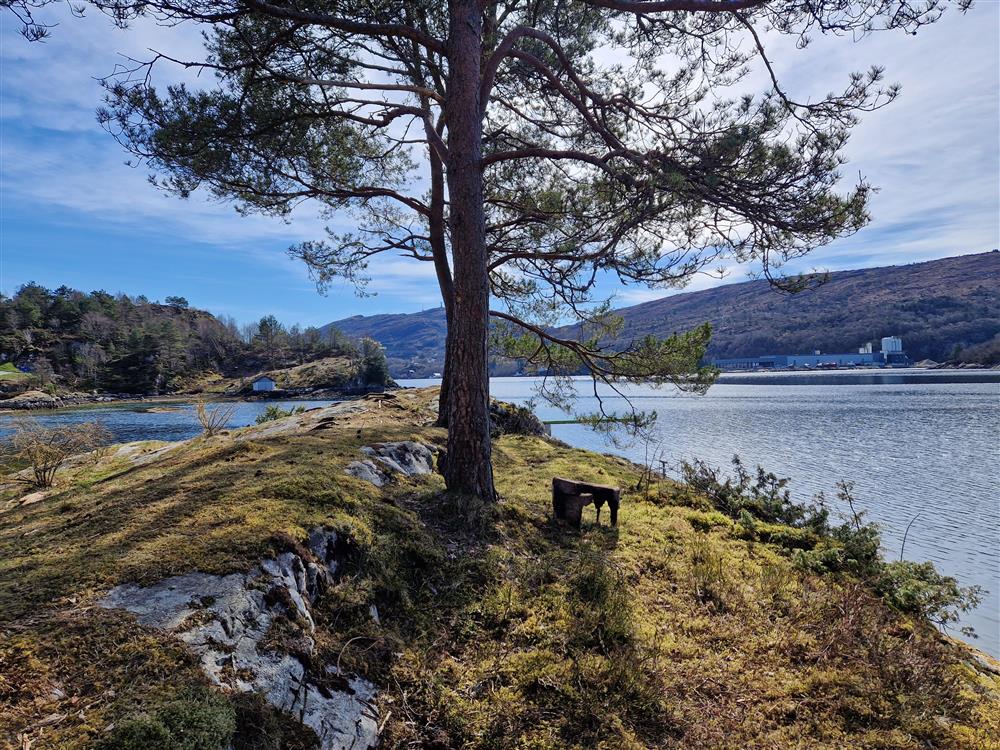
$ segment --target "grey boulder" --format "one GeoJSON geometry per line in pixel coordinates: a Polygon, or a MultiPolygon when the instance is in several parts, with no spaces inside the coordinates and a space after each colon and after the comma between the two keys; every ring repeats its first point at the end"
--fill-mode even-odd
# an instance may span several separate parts
{"type": "Polygon", "coordinates": [[[368,458],[350,463],[345,469],[348,474],[381,487],[390,481],[394,474],[413,476],[434,473],[436,447],[414,441],[400,441],[396,442],[378,443],[360,449],[368,458]]]}
{"type": "Polygon", "coordinates": [[[349,475],[361,480],[369,482],[378,487],[384,486],[390,479],[390,475],[371,460],[365,460],[361,461],[354,461],[347,465],[345,472],[349,475]]]}

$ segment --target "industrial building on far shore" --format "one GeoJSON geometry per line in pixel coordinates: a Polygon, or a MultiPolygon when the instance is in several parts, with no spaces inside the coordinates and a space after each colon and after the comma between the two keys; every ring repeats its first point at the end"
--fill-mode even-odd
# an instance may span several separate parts
{"type": "Polygon", "coordinates": [[[724,371],[785,370],[809,370],[828,369],[906,367],[912,363],[903,349],[902,339],[897,336],[889,336],[881,339],[880,350],[874,351],[874,342],[868,342],[855,353],[822,353],[818,351],[811,354],[771,355],[718,359],[712,360],[710,364],[724,371]]]}

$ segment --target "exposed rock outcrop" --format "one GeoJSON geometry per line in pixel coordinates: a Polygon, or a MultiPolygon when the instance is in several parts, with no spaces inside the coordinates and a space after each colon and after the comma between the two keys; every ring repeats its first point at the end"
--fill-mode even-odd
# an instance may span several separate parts
{"type": "Polygon", "coordinates": [[[51,409],[62,405],[61,399],[45,392],[34,390],[30,390],[3,400],[0,404],[0,408],[9,409],[27,410],[34,409],[51,409]]]}
{"type": "Polygon", "coordinates": [[[0,410],[41,410],[61,408],[71,406],[100,403],[109,403],[124,400],[131,400],[142,401],[143,397],[132,394],[92,394],[72,392],[55,396],[45,392],[36,390],[30,390],[9,397],[0,399],[0,410]]]}
{"type": "Polygon", "coordinates": [[[401,474],[405,476],[412,476],[433,473],[435,466],[435,455],[438,449],[434,446],[412,441],[399,441],[401,442],[378,443],[372,446],[365,446],[361,450],[368,458],[350,463],[344,470],[350,475],[381,487],[389,482],[394,474],[401,474]]]}
{"type": "Polygon", "coordinates": [[[335,666],[324,667],[322,675],[311,673],[298,655],[277,652],[261,645],[273,625],[282,617],[298,625],[303,634],[297,641],[306,654],[313,653],[315,624],[310,606],[330,582],[337,569],[338,538],[334,531],[318,528],[309,533],[308,547],[315,559],[305,559],[294,552],[283,552],[250,572],[218,576],[197,572],[168,578],[147,587],[129,583],[115,588],[100,602],[102,607],[125,609],[135,614],[142,625],[172,632],[200,656],[203,670],[215,684],[227,689],[261,693],[270,704],[293,715],[318,734],[321,750],[362,750],[378,744],[378,717],[374,708],[375,686],[363,678],[339,675],[335,666]],[[331,683],[341,684],[341,689],[331,688],[331,683]]]}
{"type": "Polygon", "coordinates": [[[372,460],[352,461],[345,469],[345,473],[358,479],[369,482],[378,487],[383,486],[390,481],[390,474],[381,468],[372,460]]]}

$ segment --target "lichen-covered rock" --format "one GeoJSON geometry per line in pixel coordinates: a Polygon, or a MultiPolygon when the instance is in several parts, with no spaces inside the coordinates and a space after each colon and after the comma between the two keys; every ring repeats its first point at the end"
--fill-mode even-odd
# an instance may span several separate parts
{"type": "Polygon", "coordinates": [[[264,560],[261,564],[261,569],[270,576],[273,591],[275,586],[281,593],[280,600],[287,607],[289,600],[294,607],[294,612],[289,612],[293,620],[300,622],[311,634],[316,628],[311,614],[305,602],[305,597],[311,596],[307,583],[306,567],[299,556],[290,552],[285,552],[278,556],[278,560],[264,560]]]}
{"type": "MultiPolygon", "coordinates": [[[[374,707],[376,695],[375,686],[358,676],[346,679],[345,690],[332,690],[312,684],[306,685],[301,704],[297,707],[302,723],[314,730],[319,738],[321,748],[348,748],[359,750],[375,746],[378,741],[378,727],[379,717],[374,707]],[[345,717],[353,717],[353,723],[344,720],[345,717]]],[[[336,667],[327,667],[328,674],[337,675],[336,667]]]]}
{"type": "Polygon", "coordinates": [[[398,441],[400,442],[377,443],[371,446],[365,446],[361,450],[368,458],[350,463],[346,468],[346,473],[357,478],[368,481],[377,486],[382,486],[389,482],[394,473],[411,476],[433,473],[435,466],[435,455],[438,449],[434,446],[414,441],[398,441]]]}
{"type": "Polygon", "coordinates": [[[250,603],[250,593],[246,587],[247,574],[217,576],[200,573],[191,573],[166,579],[147,588],[135,584],[124,584],[113,589],[101,602],[102,606],[109,609],[118,608],[126,609],[136,615],[139,624],[160,629],[175,630],[197,611],[210,607],[212,612],[226,621],[226,629],[233,629],[231,623],[239,619],[236,615],[245,611],[250,603]]]}
{"type": "MultiPolygon", "coordinates": [[[[309,549],[319,562],[326,568],[330,575],[335,575],[338,567],[338,556],[340,548],[340,539],[335,531],[322,527],[318,527],[309,532],[307,545],[309,549]]],[[[311,567],[316,563],[309,563],[307,567],[307,575],[320,576],[321,574],[315,571],[310,573],[311,567]]]]}
{"type": "Polygon", "coordinates": [[[413,441],[403,441],[399,442],[380,443],[362,448],[362,452],[392,471],[411,476],[432,473],[434,469],[434,456],[437,448],[425,444],[413,441]]]}
{"type": "Polygon", "coordinates": [[[365,460],[361,461],[354,461],[347,465],[345,472],[349,475],[361,480],[369,482],[378,487],[384,486],[388,482],[390,478],[389,474],[380,468],[371,460],[365,460]]]}
{"type": "Polygon", "coordinates": [[[258,692],[274,707],[289,713],[318,734],[321,750],[360,750],[376,746],[378,739],[378,717],[373,706],[376,687],[362,678],[339,675],[342,689],[332,688],[329,675],[337,674],[331,667],[317,681],[297,655],[280,653],[261,645],[276,619],[282,616],[298,624],[304,634],[298,640],[306,654],[313,652],[315,624],[309,606],[331,581],[337,567],[337,534],[321,527],[310,532],[307,546],[316,559],[307,561],[293,552],[283,552],[248,573],[217,576],[197,572],[168,578],[147,587],[129,583],[115,588],[100,602],[104,608],[124,609],[135,614],[140,624],[172,632],[199,655],[203,670],[216,685],[242,692],[258,692]]]}

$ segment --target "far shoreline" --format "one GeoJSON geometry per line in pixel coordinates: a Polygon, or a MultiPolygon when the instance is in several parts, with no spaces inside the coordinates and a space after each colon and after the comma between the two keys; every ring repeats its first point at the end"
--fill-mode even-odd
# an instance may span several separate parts
{"type": "MultiPolygon", "coordinates": [[[[1000,368],[972,367],[937,368],[912,368],[854,368],[799,370],[726,371],[721,373],[715,385],[864,385],[929,383],[940,382],[963,383],[1000,382],[1000,368]]],[[[379,389],[319,389],[309,392],[270,391],[251,394],[236,394],[196,392],[145,395],[101,393],[54,397],[61,403],[51,406],[31,406],[6,408],[0,400],[0,416],[38,414],[103,407],[192,403],[203,399],[210,402],[303,401],[343,401],[363,398],[368,395],[441,382],[439,378],[399,378],[394,387],[379,389]]],[[[490,380],[525,380],[544,377],[540,375],[495,375],[490,380]]],[[[573,375],[572,380],[590,381],[587,375],[573,375]]]]}
{"type": "MultiPolygon", "coordinates": [[[[194,392],[154,395],[133,395],[97,394],[85,399],[73,398],[54,406],[42,406],[11,408],[4,408],[0,400],[0,416],[39,414],[106,407],[125,407],[141,405],[148,405],[152,408],[158,405],[181,404],[195,403],[202,400],[211,403],[231,403],[317,401],[339,402],[365,398],[370,395],[392,393],[393,387],[377,390],[354,390],[338,391],[331,389],[323,389],[308,393],[297,393],[291,394],[278,391],[271,391],[266,394],[219,394],[194,392]]],[[[54,397],[60,401],[64,399],[54,397]]]]}

